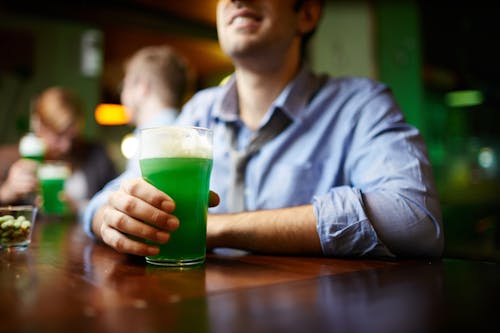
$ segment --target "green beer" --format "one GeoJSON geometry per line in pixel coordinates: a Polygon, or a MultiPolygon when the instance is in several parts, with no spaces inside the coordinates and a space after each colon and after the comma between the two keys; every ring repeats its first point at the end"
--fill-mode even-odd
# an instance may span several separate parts
{"type": "Polygon", "coordinates": [[[212,160],[199,158],[153,158],[140,160],[141,171],[145,179],[156,187],[170,196],[176,203],[176,208],[173,214],[180,220],[180,226],[172,235],[169,241],[165,244],[160,245],[160,255],[153,257],[149,257],[148,260],[163,261],[175,260],[188,261],[203,261],[205,256],[206,238],[206,222],[208,206],[209,178],[212,166],[212,160]]]}
{"type": "Polygon", "coordinates": [[[44,160],[44,155],[27,155],[29,154],[21,156],[24,158],[33,160],[39,162],[43,162],[44,160]]]}
{"type": "Polygon", "coordinates": [[[141,136],[141,150],[140,167],[143,178],[160,190],[168,194],[176,202],[176,207],[173,213],[180,221],[179,228],[171,234],[169,241],[165,244],[158,244],[160,251],[159,255],[146,257],[147,263],[169,266],[181,266],[198,264],[204,262],[206,250],[206,226],[210,178],[212,163],[211,131],[205,129],[169,127],[142,130],[141,136]]]}
{"type": "Polygon", "coordinates": [[[52,215],[66,215],[70,212],[68,205],[64,199],[64,188],[66,180],[69,176],[70,172],[69,168],[64,162],[47,162],[39,166],[38,171],[38,175],[43,204],[42,202],[42,210],[45,214],[52,215]]]}

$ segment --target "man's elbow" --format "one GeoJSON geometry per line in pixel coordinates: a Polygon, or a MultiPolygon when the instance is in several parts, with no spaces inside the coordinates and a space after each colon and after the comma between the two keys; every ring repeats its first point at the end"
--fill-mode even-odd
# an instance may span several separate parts
{"type": "Polygon", "coordinates": [[[412,227],[408,229],[408,234],[396,241],[394,241],[387,245],[396,256],[401,257],[440,257],[443,255],[444,247],[444,237],[442,228],[440,223],[430,216],[428,214],[426,217],[418,221],[418,223],[412,224],[412,227]]]}
{"type": "Polygon", "coordinates": [[[444,245],[444,239],[440,208],[438,201],[432,197],[428,197],[424,204],[407,200],[403,197],[396,195],[379,195],[367,194],[365,197],[365,204],[368,209],[369,218],[383,244],[395,255],[399,257],[439,257],[443,255],[444,245]]]}

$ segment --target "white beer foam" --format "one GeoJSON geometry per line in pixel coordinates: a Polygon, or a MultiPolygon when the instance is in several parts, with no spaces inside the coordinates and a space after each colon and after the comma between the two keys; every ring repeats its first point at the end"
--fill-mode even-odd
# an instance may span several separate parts
{"type": "Polygon", "coordinates": [[[69,178],[71,172],[68,166],[64,164],[43,164],[39,166],[38,171],[38,177],[41,179],[65,179],[69,178]]]}
{"type": "Polygon", "coordinates": [[[143,130],[140,137],[140,158],[143,159],[149,158],[170,157],[205,158],[212,159],[212,150],[211,135],[201,134],[195,128],[175,126],[167,126],[165,127],[151,128],[143,130]]]}
{"type": "Polygon", "coordinates": [[[45,146],[42,140],[32,133],[29,133],[21,138],[19,145],[19,151],[21,155],[21,156],[42,155],[45,153],[45,146]]]}

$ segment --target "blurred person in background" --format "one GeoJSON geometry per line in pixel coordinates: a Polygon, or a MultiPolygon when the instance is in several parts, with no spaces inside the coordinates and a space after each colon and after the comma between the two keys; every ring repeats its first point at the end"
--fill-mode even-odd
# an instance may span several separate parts
{"type": "MultiPolygon", "coordinates": [[[[134,135],[138,140],[138,135],[141,129],[151,127],[170,125],[175,122],[187,93],[192,79],[191,69],[186,59],[172,48],[166,45],[152,45],[138,50],[125,62],[123,84],[120,99],[128,114],[130,125],[135,126],[134,135]]],[[[84,217],[93,215],[95,210],[106,202],[110,193],[117,190],[124,179],[128,179],[140,173],[140,169],[138,157],[138,150],[128,161],[124,172],[109,183],[93,197],[85,211],[84,217]]]]}
{"type": "MultiPolygon", "coordinates": [[[[82,136],[84,117],[81,100],[76,93],[66,88],[55,86],[48,88],[38,95],[33,103],[33,108],[30,121],[33,133],[44,142],[45,149],[44,160],[58,160],[68,162],[71,169],[71,176],[67,181],[65,187],[65,194],[75,214],[81,211],[91,197],[107,183],[117,175],[116,169],[104,146],[99,143],[89,141],[82,136]]],[[[38,180],[36,172],[38,163],[34,160],[20,157],[19,149],[16,145],[7,158],[2,161],[3,171],[0,175],[0,204],[36,204],[33,194],[35,193],[38,187],[38,180]]]]}

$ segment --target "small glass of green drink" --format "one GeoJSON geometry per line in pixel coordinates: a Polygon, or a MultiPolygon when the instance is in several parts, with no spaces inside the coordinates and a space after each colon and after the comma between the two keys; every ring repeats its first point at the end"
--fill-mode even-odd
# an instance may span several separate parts
{"type": "Polygon", "coordinates": [[[62,216],[67,215],[71,212],[68,204],[64,198],[64,188],[66,180],[69,178],[71,171],[68,163],[61,161],[46,161],[38,167],[38,176],[40,184],[40,188],[42,197],[42,212],[47,215],[51,215],[62,216]]]}
{"type": "Polygon", "coordinates": [[[167,266],[186,266],[202,264],[205,260],[206,252],[206,225],[209,193],[210,177],[212,166],[212,131],[205,128],[172,126],[142,129],[140,139],[140,165],[142,177],[157,188],[170,196],[176,202],[176,208],[173,213],[180,221],[179,228],[171,234],[170,240],[165,244],[159,244],[160,250],[159,255],[146,257],[146,261],[151,264],[167,266]]]}
{"type": "Polygon", "coordinates": [[[28,133],[22,137],[19,143],[19,152],[22,157],[34,160],[39,162],[43,162],[46,149],[44,142],[38,137],[33,133],[28,133]]]}

